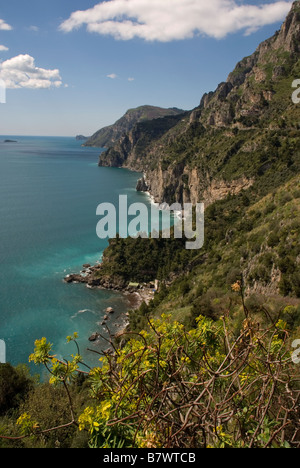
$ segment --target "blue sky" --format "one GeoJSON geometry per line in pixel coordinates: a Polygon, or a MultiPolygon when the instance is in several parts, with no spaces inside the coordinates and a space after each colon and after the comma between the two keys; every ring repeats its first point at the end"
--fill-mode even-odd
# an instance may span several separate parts
{"type": "Polygon", "coordinates": [[[43,135],[72,136],[80,133],[90,135],[100,128],[115,122],[127,109],[146,104],[190,110],[198,105],[204,92],[214,90],[220,81],[224,81],[239,60],[253,52],[260,42],[272,35],[281,25],[291,5],[289,1],[221,0],[109,0],[103,2],[93,0],[10,0],[0,5],[0,77],[6,84],[6,104],[0,104],[0,135],[43,135]]]}

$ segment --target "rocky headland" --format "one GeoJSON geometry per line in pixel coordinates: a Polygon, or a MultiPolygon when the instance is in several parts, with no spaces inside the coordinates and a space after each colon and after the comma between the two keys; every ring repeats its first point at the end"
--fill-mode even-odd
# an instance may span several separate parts
{"type": "Polygon", "coordinates": [[[138,309],[144,301],[147,305],[154,296],[154,285],[151,283],[144,283],[140,284],[136,283],[128,283],[123,278],[116,276],[110,276],[102,273],[103,267],[100,263],[96,265],[83,265],[83,270],[79,273],[69,274],[64,278],[64,282],[68,284],[83,284],[90,289],[96,288],[117,291],[124,294],[128,302],[128,309],[138,309]]]}

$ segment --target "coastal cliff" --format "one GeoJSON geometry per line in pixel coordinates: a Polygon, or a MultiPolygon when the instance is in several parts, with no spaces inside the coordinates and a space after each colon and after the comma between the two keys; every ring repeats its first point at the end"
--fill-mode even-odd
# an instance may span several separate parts
{"type": "Polygon", "coordinates": [[[112,125],[103,128],[99,130],[94,134],[88,138],[84,146],[103,147],[111,147],[117,142],[134,127],[134,125],[140,122],[152,120],[168,116],[175,116],[184,112],[183,110],[175,108],[164,109],[164,108],[153,106],[145,105],[134,109],[129,109],[125,114],[125,115],[112,125]]]}
{"type": "Polygon", "coordinates": [[[144,172],[144,179],[139,181],[137,189],[150,192],[156,202],[179,203],[205,201],[207,205],[225,197],[246,190],[265,173],[273,171],[284,147],[287,159],[292,151],[287,142],[292,141],[296,136],[300,119],[299,108],[293,104],[291,99],[293,79],[300,76],[299,56],[300,48],[300,13],[299,2],[295,2],[291,11],[279,31],[271,38],[263,42],[251,56],[245,58],[238,63],[225,82],[220,83],[215,91],[204,95],[198,107],[181,115],[165,117],[151,121],[138,122],[105,152],[100,155],[99,166],[122,167],[144,172]]]}
{"type": "MultiPolygon", "coordinates": [[[[300,298],[299,247],[296,237],[299,232],[299,196],[300,150],[299,141],[300,107],[292,101],[292,83],[300,74],[300,2],[295,2],[281,29],[271,38],[263,42],[252,55],[241,60],[227,78],[216,90],[203,96],[198,107],[191,111],[138,122],[113,145],[100,155],[99,166],[127,168],[144,174],[137,184],[137,190],[151,193],[156,203],[205,203],[205,242],[201,251],[189,251],[184,248],[184,239],[111,239],[104,253],[102,265],[85,278],[73,276],[66,278],[67,282],[86,282],[89,287],[102,287],[124,291],[130,284],[149,282],[157,279],[170,288],[169,304],[165,304],[165,309],[173,310],[175,297],[180,311],[177,313],[190,319],[206,300],[204,311],[218,309],[214,301],[217,297],[221,304],[228,293],[227,288],[237,280],[242,278],[245,292],[249,297],[253,294],[265,294],[277,302],[284,297],[300,298]]],[[[156,296],[151,311],[159,310],[160,301],[165,300],[168,294],[164,291],[160,297],[156,296]]],[[[137,320],[143,322],[143,316],[137,313],[137,320]]]]}
{"type": "Polygon", "coordinates": [[[242,278],[246,294],[264,294],[278,302],[278,297],[300,297],[299,249],[294,237],[299,230],[299,190],[300,150],[299,141],[300,107],[292,101],[293,81],[300,77],[300,2],[295,2],[280,30],[274,36],[260,44],[255,52],[238,63],[225,82],[220,83],[216,90],[203,96],[198,107],[182,114],[137,123],[110,148],[100,155],[99,166],[121,167],[144,173],[137,185],[137,190],[149,192],[157,203],[205,203],[205,245],[200,251],[190,255],[178,244],[160,243],[157,264],[152,259],[157,245],[146,241],[138,250],[136,241],[118,239],[111,242],[106,254],[109,275],[113,276],[123,268],[122,278],[131,280],[143,272],[147,257],[157,266],[152,276],[168,282],[174,273],[183,276],[170,287],[174,296],[186,309],[179,314],[189,316],[207,299],[210,309],[216,309],[209,292],[213,288],[215,297],[220,297],[215,288],[227,288],[238,278],[242,278]],[[124,264],[124,251],[130,260],[126,270],[124,264]],[[158,263],[160,258],[164,259],[163,265],[158,263]]]}

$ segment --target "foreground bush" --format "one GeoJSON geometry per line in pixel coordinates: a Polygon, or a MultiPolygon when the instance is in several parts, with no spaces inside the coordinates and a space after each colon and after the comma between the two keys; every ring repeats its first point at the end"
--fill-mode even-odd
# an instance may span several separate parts
{"type": "Polygon", "coordinates": [[[235,341],[228,331],[228,321],[225,317],[217,323],[200,316],[196,330],[187,331],[178,323],[171,323],[170,317],[162,317],[162,320],[151,321],[152,333],[143,332],[131,338],[122,350],[117,350],[116,355],[103,357],[103,366],[90,372],[91,388],[99,405],[85,409],[79,420],[81,429],[86,429],[90,432],[91,445],[95,447],[109,447],[120,446],[189,448],[206,447],[292,447],[299,445],[299,388],[296,375],[297,368],[291,361],[285,346],[286,333],[283,322],[261,331],[257,325],[246,318],[240,336],[235,341]]]}
{"type": "MultiPolygon", "coordinates": [[[[61,428],[77,425],[80,431],[88,431],[89,447],[100,448],[156,448],[278,448],[298,448],[300,444],[299,401],[299,367],[292,361],[287,324],[282,320],[262,326],[251,318],[244,305],[245,316],[239,336],[232,332],[229,314],[216,321],[200,316],[194,329],[188,330],[180,323],[172,321],[170,316],[163,316],[158,320],[149,320],[149,330],[138,333],[124,333],[119,339],[123,342],[118,347],[111,336],[112,353],[102,353],[101,366],[90,370],[82,370],[79,353],[68,363],[58,361],[52,354],[51,345],[44,339],[37,341],[35,351],[31,359],[46,366],[51,374],[52,385],[62,385],[65,389],[71,417],[61,428]],[[77,418],[68,385],[79,371],[87,376],[93,400],[77,418]]],[[[28,413],[24,413],[17,421],[23,437],[33,434],[37,437],[47,431],[60,428],[45,428],[28,413]]],[[[238,293],[241,286],[237,283],[234,288],[238,293]]],[[[68,341],[77,341],[75,336],[68,341]]]]}

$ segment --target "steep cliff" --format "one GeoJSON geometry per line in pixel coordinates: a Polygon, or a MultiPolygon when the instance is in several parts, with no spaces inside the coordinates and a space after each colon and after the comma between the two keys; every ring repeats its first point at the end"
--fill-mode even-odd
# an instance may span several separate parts
{"type": "Polygon", "coordinates": [[[252,55],[241,60],[229,75],[226,82],[222,82],[215,91],[204,95],[196,109],[171,119],[167,117],[155,121],[135,124],[129,132],[121,137],[107,152],[101,154],[99,165],[123,167],[145,172],[144,180],[139,183],[138,189],[149,190],[157,202],[197,202],[205,200],[207,204],[260,183],[267,183],[273,176],[274,172],[284,174],[287,178],[292,175],[299,161],[299,144],[298,135],[300,120],[300,108],[292,102],[292,81],[300,77],[300,11],[299,2],[295,2],[281,29],[272,37],[262,43],[252,55]]]}
{"type": "Polygon", "coordinates": [[[120,138],[131,130],[136,123],[160,118],[166,116],[175,116],[180,114],[185,111],[175,108],[166,109],[158,107],[145,105],[146,106],[141,106],[135,109],[129,109],[124,116],[119,119],[115,124],[103,128],[98,131],[88,139],[84,146],[103,147],[110,147],[116,143],[120,138]]]}

